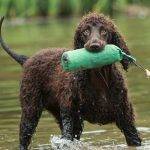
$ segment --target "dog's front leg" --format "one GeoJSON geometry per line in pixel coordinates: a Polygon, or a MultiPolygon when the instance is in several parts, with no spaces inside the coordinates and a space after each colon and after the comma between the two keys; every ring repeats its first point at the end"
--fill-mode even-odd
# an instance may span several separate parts
{"type": "Polygon", "coordinates": [[[62,122],[62,138],[69,140],[73,140],[73,124],[72,111],[70,107],[65,106],[61,106],[60,109],[61,118],[62,122]]]}
{"type": "Polygon", "coordinates": [[[73,137],[78,140],[79,140],[82,133],[84,124],[83,123],[83,119],[81,115],[80,116],[80,111],[76,112],[78,111],[74,111],[73,118],[73,137]]]}
{"type": "Polygon", "coordinates": [[[128,97],[128,92],[126,87],[124,83],[124,80],[121,74],[117,68],[114,68],[111,74],[111,82],[110,91],[110,96],[111,102],[114,107],[115,116],[116,124],[120,130],[124,133],[126,140],[127,144],[130,146],[140,146],[141,144],[141,139],[135,126],[134,120],[134,116],[133,109],[128,97]]]}

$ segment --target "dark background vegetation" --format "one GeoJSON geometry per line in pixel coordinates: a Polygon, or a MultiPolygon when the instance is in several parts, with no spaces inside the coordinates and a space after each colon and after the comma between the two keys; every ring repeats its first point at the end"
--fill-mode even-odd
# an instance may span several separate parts
{"type": "MultiPolygon", "coordinates": [[[[112,16],[115,14],[127,12],[128,11],[128,7],[132,5],[137,6],[142,6],[140,7],[146,6],[150,6],[150,1],[148,0],[0,0],[0,14],[10,18],[15,17],[42,17],[53,16],[57,17],[76,16],[84,14],[90,11],[96,10],[97,11],[101,11],[112,16]]],[[[137,10],[137,7],[133,8],[137,10]]]]}

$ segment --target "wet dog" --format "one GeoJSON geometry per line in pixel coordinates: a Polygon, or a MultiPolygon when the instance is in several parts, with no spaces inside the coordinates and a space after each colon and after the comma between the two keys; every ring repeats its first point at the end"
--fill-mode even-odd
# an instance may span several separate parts
{"type": "MultiPolygon", "coordinates": [[[[115,64],[105,66],[101,68],[82,70],[84,71],[70,72],[63,72],[60,62],[62,53],[67,50],[62,48],[54,49],[49,49],[43,50],[31,57],[16,54],[5,44],[0,33],[0,42],[4,50],[23,67],[23,72],[20,93],[20,101],[22,110],[21,114],[20,131],[19,138],[20,136],[20,149],[24,150],[28,149],[31,139],[42,113],[43,109],[45,109],[51,113],[56,119],[57,123],[58,123],[62,133],[62,138],[70,140],[76,139],[80,139],[83,128],[83,121],[86,120],[89,122],[101,125],[111,123],[115,123],[117,126],[123,133],[126,139],[127,144],[131,146],[141,146],[141,140],[135,127],[134,120],[134,114],[132,105],[128,97],[128,91],[121,73],[115,64]]],[[[102,49],[107,44],[114,44],[121,48],[125,53],[130,54],[130,52],[122,36],[118,31],[117,28],[110,19],[102,14],[91,13],[83,17],[77,28],[74,37],[74,49],[82,48],[84,47],[90,51],[97,51],[102,49]]],[[[128,60],[122,60],[121,63],[124,69],[127,70],[129,65],[128,60]]],[[[0,24],[2,26],[3,19],[2,17],[0,24]]]]}

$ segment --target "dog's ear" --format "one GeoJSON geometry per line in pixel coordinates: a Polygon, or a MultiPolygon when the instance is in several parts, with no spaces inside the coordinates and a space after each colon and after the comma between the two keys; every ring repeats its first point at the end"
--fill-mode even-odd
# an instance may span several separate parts
{"type": "Polygon", "coordinates": [[[85,47],[84,46],[84,42],[81,31],[81,28],[82,27],[78,26],[75,32],[74,39],[74,49],[77,49],[85,47]]]}
{"type": "MultiPolygon", "coordinates": [[[[118,31],[112,33],[111,43],[117,46],[123,50],[126,54],[130,55],[131,54],[129,50],[123,37],[118,31]]],[[[126,72],[129,67],[130,62],[128,60],[124,59],[121,61],[121,63],[125,71],[126,69],[126,72]]]]}

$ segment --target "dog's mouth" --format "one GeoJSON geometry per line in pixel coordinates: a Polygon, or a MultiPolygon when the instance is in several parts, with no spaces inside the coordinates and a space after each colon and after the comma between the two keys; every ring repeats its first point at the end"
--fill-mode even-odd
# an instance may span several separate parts
{"type": "Polygon", "coordinates": [[[84,46],[84,48],[85,48],[90,51],[97,51],[95,52],[100,51],[105,47],[106,43],[105,41],[93,42],[91,44],[89,40],[84,46]]]}

